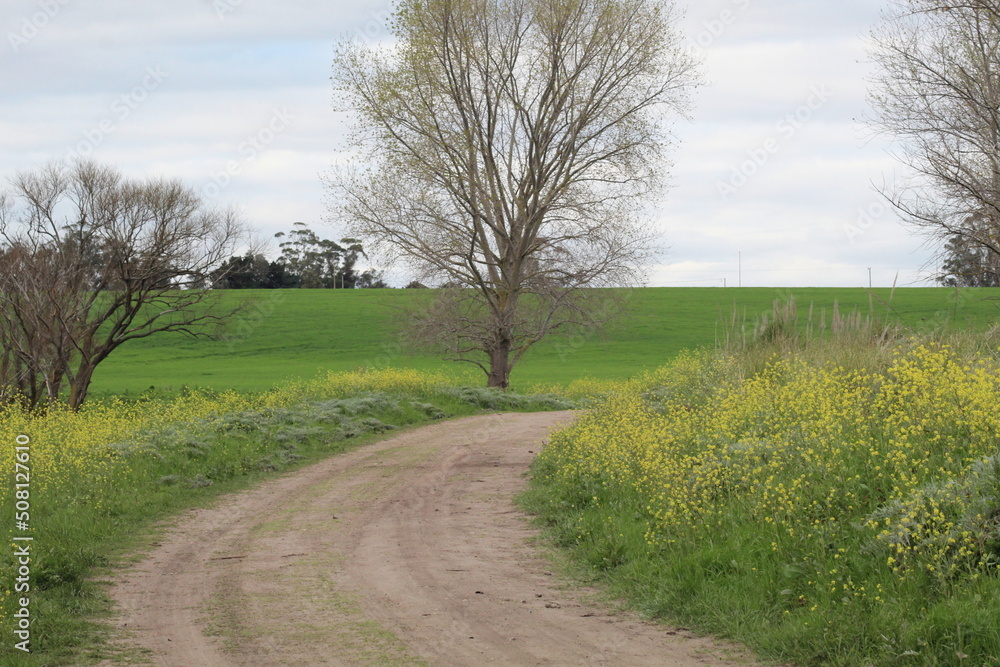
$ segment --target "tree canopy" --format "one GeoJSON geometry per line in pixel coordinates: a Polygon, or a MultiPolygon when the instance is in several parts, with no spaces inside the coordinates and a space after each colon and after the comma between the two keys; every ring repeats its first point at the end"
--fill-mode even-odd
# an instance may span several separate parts
{"type": "Polygon", "coordinates": [[[1000,256],[962,236],[954,236],[944,246],[944,261],[938,281],[943,285],[953,287],[1000,287],[1000,256]]]}
{"type": "Polygon", "coordinates": [[[666,150],[672,144],[671,121],[686,108],[687,93],[696,82],[695,67],[676,28],[679,15],[672,3],[656,0],[401,0],[391,25],[396,44],[390,49],[353,42],[341,43],[334,64],[334,80],[346,108],[355,114],[357,163],[334,172],[330,180],[334,212],[384,257],[402,260],[422,283],[451,286],[438,292],[434,305],[415,314],[411,329],[455,359],[480,365],[490,386],[507,387],[511,369],[533,344],[565,324],[594,325],[607,310],[589,305],[587,288],[636,284],[653,241],[644,207],[657,199],[667,175],[666,150]]]}
{"type": "Polygon", "coordinates": [[[275,236],[283,240],[279,245],[282,254],[274,261],[270,261],[262,254],[230,257],[213,275],[212,286],[218,289],[337,288],[342,289],[387,287],[380,272],[372,268],[360,272],[355,269],[359,259],[367,256],[360,242],[352,238],[344,238],[339,242],[321,238],[303,222],[296,222],[289,233],[279,232],[275,236]]]}

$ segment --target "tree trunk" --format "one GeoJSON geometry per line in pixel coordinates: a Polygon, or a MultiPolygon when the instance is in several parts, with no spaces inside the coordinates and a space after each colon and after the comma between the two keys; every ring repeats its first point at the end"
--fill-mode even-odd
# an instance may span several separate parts
{"type": "Polygon", "coordinates": [[[21,362],[19,365],[19,372],[21,376],[20,384],[21,388],[20,392],[27,407],[32,410],[38,407],[42,402],[42,391],[39,381],[39,373],[34,370],[28,363],[21,362]]]}
{"type": "Polygon", "coordinates": [[[87,396],[93,373],[97,364],[89,364],[81,363],[74,378],[70,386],[70,393],[68,401],[68,406],[70,410],[77,411],[81,407],[87,396]]]}
{"type": "Polygon", "coordinates": [[[48,403],[54,402],[58,400],[62,385],[64,374],[63,370],[60,368],[51,370],[45,375],[45,383],[48,403]]]}
{"type": "Polygon", "coordinates": [[[508,339],[502,339],[490,352],[490,371],[488,375],[488,387],[498,387],[506,391],[509,385],[511,341],[508,339]]]}

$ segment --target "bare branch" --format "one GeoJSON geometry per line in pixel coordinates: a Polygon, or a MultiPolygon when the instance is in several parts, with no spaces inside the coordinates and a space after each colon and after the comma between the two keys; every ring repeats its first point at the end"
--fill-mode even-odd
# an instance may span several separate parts
{"type": "Polygon", "coordinates": [[[969,0],[957,3],[934,0],[895,0],[871,38],[871,54],[879,70],[871,84],[870,97],[874,113],[871,125],[896,141],[895,155],[909,170],[909,178],[882,192],[906,221],[940,242],[961,237],[1000,256],[1000,10],[994,0],[969,0]]]}
{"type": "Polygon", "coordinates": [[[68,406],[78,408],[85,400],[96,366],[127,341],[170,331],[205,336],[207,326],[223,321],[230,313],[221,312],[207,288],[212,272],[249,238],[248,231],[236,211],[206,211],[196,193],[177,182],[164,180],[129,181],[114,169],[87,160],[68,165],[56,162],[33,172],[19,173],[12,182],[12,190],[0,197],[0,338],[3,344],[0,381],[6,398],[16,395],[32,406],[58,399],[64,380],[69,389],[68,406]]]}

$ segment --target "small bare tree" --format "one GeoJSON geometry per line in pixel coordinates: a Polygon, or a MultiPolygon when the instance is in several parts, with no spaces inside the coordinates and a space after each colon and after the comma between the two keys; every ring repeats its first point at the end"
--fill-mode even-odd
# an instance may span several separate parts
{"type": "Polygon", "coordinates": [[[20,173],[0,201],[0,340],[3,346],[0,373],[7,399],[17,398],[33,406],[60,396],[61,389],[68,389],[68,406],[74,410],[84,404],[96,367],[124,342],[170,331],[206,336],[208,325],[222,322],[229,313],[221,312],[204,286],[209,283],[211,272],[248,239],[248,230],[233,211],[207,211],[194,191],[173,180],[127,180],[116,170],[87,160],[70,166],[56,162],[36,171],[20,173]]]}
{"type": "Polygon", "coordinates": [[[940,0],[895,0],[884,15],[882,24],[871,35],[871,54],[879,71],[872,82],[870,98],[875,114],[871,121],[874,127],[896,140],[899,149],[896,156],[910,171],[907,181],[882,190],[904,219],[941,242],[957,237],[1000,256],[1000,4],[995,0],[963,0],[957,3],[940,0]]]}
{"type": "Polygon", "coordinates": [[[397,46],[382,49],[349,42],[341,45],[334,62],[334,79],[347,109],[355,111],[360,166],[336,170],[330,180],[334,212],[387,258],[404,260],[421,281],[450,287],[437,292],[437,301],[417,317],[416,330],[427,334],[454,359],[475,363],[485,371],[490,386],[507,388],[512,367],[533,344],[566,323],[592,324],[598,317],[586,301],[584,288],[634,285],[652,242],[643,207],[659,194],[665,176],[664,149],[671,144],[670,120],[685,109],[688,91],[696,83],[695,64],[681,44],[673,3],[659,0],[400,0],[393,25],[397,46]]]}
{"type": "Polygon", "coordinates": [[[30,406],[53,400],[59,395],[71,356],[71,346],[64,320],[79,308],[79,291],[72,287],[76,278],[62,266],[57,252],[50,248],[28,247],[23,242],[0,248],[0,340],[2,344],[2,359],[0,363],[0,400],[5,403],[22,402],[30,406]]]}

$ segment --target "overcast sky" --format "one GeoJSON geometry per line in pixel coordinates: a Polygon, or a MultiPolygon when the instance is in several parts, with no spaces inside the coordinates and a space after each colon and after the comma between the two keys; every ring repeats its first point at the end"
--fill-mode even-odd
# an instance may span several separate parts
{"type": "MultiPolygon", "coordinates": [[[[218,204],[236,204],[267,238],[298,221],[308,222],[324,237],[339,238],[344,231],[325,226],[324,190],[320,178],[342,150],[346,118],[333,112],[329,78],[333,44],[346,36],[382,40],[391,3],[374,0],[3,0],[0,6],[0,137],[0,178],[58,157],[87,156],[116,165],[129,175],[178,177],[218,204]]],[[[874,140],[856,120],[865,110],[866,76],[864,37],[878,18],[881,3],[873,0],[699,0],[688,7],[683,24],[692,48],[702,55],[705,84],[696,95],[691,121],[678,123],[679,148],[674,152],[673,185],[657,212],[665,253],[649,274],[650,285],[743,286],[867,286],[870,266],[874,286],[925,284],[932,252],[886,208],[871,184],[893,178],[896,168],[883,140],[874,140]]]]}

